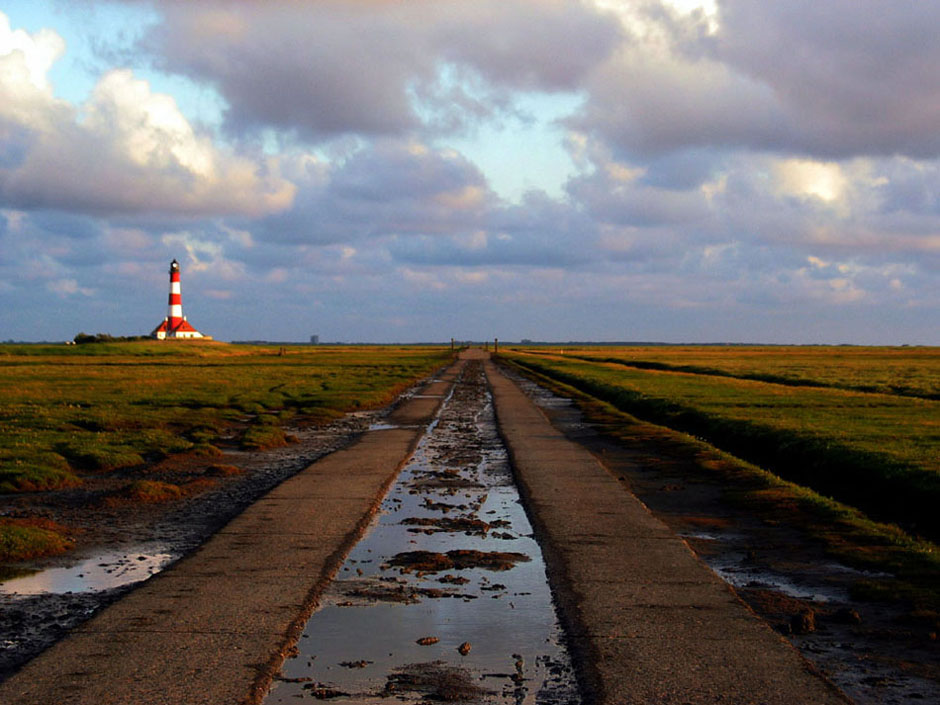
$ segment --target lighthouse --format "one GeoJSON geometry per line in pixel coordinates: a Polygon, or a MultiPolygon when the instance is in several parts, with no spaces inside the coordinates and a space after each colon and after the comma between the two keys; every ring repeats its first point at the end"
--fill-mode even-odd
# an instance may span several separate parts
{"type": "Polygon", "coordinates": [[[170,277],[169,304],[168,316],[164,320],[150,335],[157,339],[191,339],[208,338],[193,327],[182,313],[182,304],[180,282],[180,265],[175,258],[171,263],[169,273],[170,277]]]}

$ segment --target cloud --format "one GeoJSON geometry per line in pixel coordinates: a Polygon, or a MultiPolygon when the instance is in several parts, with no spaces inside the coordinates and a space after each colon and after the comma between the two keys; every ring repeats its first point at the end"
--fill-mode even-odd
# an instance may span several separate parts
{"type": "Polygon", "coordinates": [[[940,50],[934,29],[940,24],[940,7],[932,3],[885,3],[874,0],[836,0],[822,3],[805,0],[771,4],[757,0],[730,0],[721,5],[721,29],[716,39],[715,56],[732,68],[769,88],[784,107],[795,137],[789,146],[822,156],[885,155],[900,153],[916,157],[934,157],[940,154],[940,136],[935,128],[940,118],[940,75],[932,69],[940,62],[940,50]]]}
{"type": "Polygon", "coordinates": [[[162,24],[136,31],[144,39],[94,56],[105,69],[80,104],[56,97],[47,77],[66,47],[56,32],[15,32],[0,18],[0,292],[15,304],[2,307],[0,327],[14,337],[70,337],[78,330],[145,333],[165,314],[167,261],[182,261],[187,312],[199,326],[217,337],[389,341],[459,337],[870,342],[935,342],[940,298],[940,159],[935,148],[936,48],[924,44],[937,12],[925,4],[719,2],[691,12],[694,1],[541,0],[248,2],[229,0],[189,3],[170,0],[144,4],[162,24]],[[538,146],[563,135],[574,172],[555,198],[537,190],[508,203],[490,187],[487,171],[541,168],[538,146]],[[225,124],[200,125],[187,118],[192,87],[222,96],[225,124]],[[161,68],[193,79],[161,76],[161,68]]]}
{"type": "Polygon", "coordinates": [[[30,36],[20,30],[10,32],[7,18],[0,12],[0,91],[4,96],[0,110],[0,205],[22,209],[52,208],[85,213],[168,213],[190,215],[237,213],[254,216],[290,207],[295,187],[279,175],[277,159],[250,159],[217,147],[207,134],[198,134],[182,114],[172,96],[152,92],[147,82],[136,78],[130,70],[116,69],[102,76],[85,105],[74,106],[53,96],[45,73],[65,48],[60,37],[47,29],[30,36]]]}
{"type": "Polygon", "coordinates": [[[463,122],[494,111],[494,103],[479,101],[447,81],[445,68],[454,66],[464,79],[478,77],[483,82],[476,87],[491,96],[505,90],[549,91],[577,90],[584,75],[613,48],[620,31],[589,3],[572,0],[486,0],[470,3],[453,0],[418,0],[402,3],[367,0],[360,2],[325,1],[312,3],[280,2],[253,3],[218,0],[198,4],[162,2],[165,21],[151,31],[143,43],[165,69],[213,84],[228,103],[226,118],[231,130],[265,126],[298,133],[306,138],[319,140],[338,135],[401,136],[424,127],[424,118],[417,112],[414,97],[445,110],[456,99],[474,109],[448,126],[458,130],[463,122]]]}
{"type": "Polygon", "coordinates": [[[256,232],[258,237],[271,242],[300,244],[350,242],[369,237],[445,233],[474,227],[496,198],[489,190],[486,180],[477,167],[453,150],[431,148],[419,141],[383,139],[359,149],[340,163],[327,164],[303,155],[295,157],[294,179],[299,189],[294,207],[290,211],[264,218],[256,232]]]}
{"type": "Polygon", "coordinates": [[[589,75],[585,84],[589,98],[582,113],[570,122],[574,128],[602,136],[622,155],[653,155],[697,147],[781,151],[828,160],[862,156],[888,156],[898,153],[919,159],[940,156],[940,75],[931,68],[940,61],[940,48],[932,31],[940,22],[940,8],[929,3],[882,3],[877,0],[769,3],[758,0],[724,0],[712,18],[700,13],[681,13],[664,3],[632,3],[623,18],[627,39],[611,57],[589,75]]]}

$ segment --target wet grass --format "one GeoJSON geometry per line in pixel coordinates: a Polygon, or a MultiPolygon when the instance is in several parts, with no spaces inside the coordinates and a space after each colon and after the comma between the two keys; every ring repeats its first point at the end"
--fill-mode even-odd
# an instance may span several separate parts
{"type": "Polygon", "coordinates": [[[768,522],[795,527],[817,540],[832,558],[855,568],[886,576],[859,579],[854,586],[855,596],[861,599],[904,600],[911,604],[911,614],[936,615],[940,627],[940,550],[936,543],[912,535],[895,524],[874,520],[858,509],[820,494],[808,487],[783,479],[774,473],[722,451],[700,439],[664,426],[647,422],[552,375],[541,374],[510,360],[510,365],[560,395],[572,398],[592,424],[625,447],[640,452],[639,463],[645,462],[642,454],[650,454],[648,462],[652,465],[668,458],[687,468],[700,479],[720,485],[725,500],[768,522]]]}
{"type": "Polygon", "coordinates": [[[783,478],[858,508],[877,519],[888,521],[935,540],[940,534],[940,518],[934,510],[940,500],[940,403],[931,400],[895,395],[855,392],[832,388],[796,387],[741,379],[657,370],[643,370],[607,362],[570,359],[562,356],[511,354],[508,358],[522,367],[563,382],[634,416],[705,439],[714,446],[771,471],[783,478]]]}

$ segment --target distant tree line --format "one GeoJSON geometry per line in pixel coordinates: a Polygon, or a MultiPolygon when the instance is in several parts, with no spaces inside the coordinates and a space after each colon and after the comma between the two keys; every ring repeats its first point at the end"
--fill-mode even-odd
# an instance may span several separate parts
{"type": "Polygon", "coordinates": [[[114,336],[104,333],[99,333],[92,335],[80,332],[73,339],[75,344],[101,343],[104,342],[130,342],[135,341],[148,340],[150,336],[114,336]]]}

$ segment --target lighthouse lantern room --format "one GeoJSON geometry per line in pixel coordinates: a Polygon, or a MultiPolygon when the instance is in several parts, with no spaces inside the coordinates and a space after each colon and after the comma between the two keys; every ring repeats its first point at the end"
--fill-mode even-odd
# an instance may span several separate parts
{"type": "Polygon", "coordinates": [[[157,339],[190,339],[207,338],[190,324],[182,313],[182,306],[180,282],[180,265],[175,258],[170,265],[170,271],[169,314],[157,328],[150,335],[157,339]]]}

